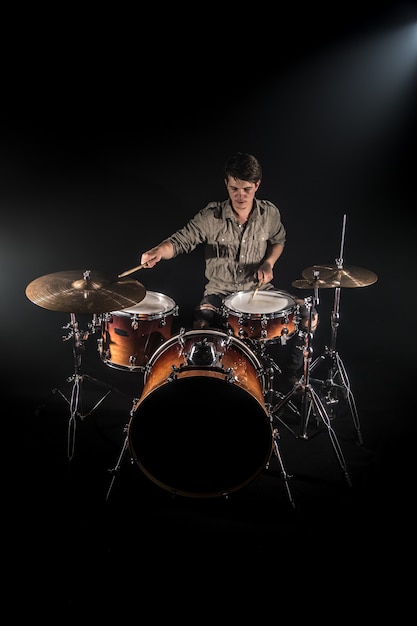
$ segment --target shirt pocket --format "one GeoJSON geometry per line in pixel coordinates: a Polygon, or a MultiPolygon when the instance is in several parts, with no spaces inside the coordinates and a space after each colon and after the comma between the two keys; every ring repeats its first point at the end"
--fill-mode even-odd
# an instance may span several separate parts
{"type": "Polygon", "coordinates": [[[239,242],[237,237],[228,231],[224,231],[217,234],[215,238],[207,244],[209,257],[214,258],[234,258],[239,248],[239,242]]]}

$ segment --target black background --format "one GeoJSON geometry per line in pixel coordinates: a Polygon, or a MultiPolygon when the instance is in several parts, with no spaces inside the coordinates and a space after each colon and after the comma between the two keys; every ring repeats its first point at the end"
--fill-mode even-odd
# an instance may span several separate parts
{"type": "MultiPolygon", "coordinates": [[[[375,284],[341,291],[337,348],[347,369],[365,430],[374,445],[384,438],[391,443],[382,455],[383,483],[388,475],[393,492],[411,470],[414,440],[415,310],[415,228],[416,46],[405,27],[417,19],[415,3],[380,3],[376,9],[350,6],[295,10],[258,6],[229,10],[204,5],[198,15],[178,8],[84,15],[25,16],[25,25],[10,19],[10,42],[3,82],[0,158],[2,341],[4,400],[8,402],[6,425],[22,450],[12,461],[12,476],[29,465],[54,475],[55,465],[41,456],[53,439],[50,422],[32,416],[31,408],[73,372],[71,342],[62,341],[70,314],[43,309],[28,299],[24,290],[33,279],[55,272],[90,269],[117,274],[139,264],[141,253],[168,236],[211,200],[226,198],[221,168],[229,155],[237,150],[254,153],[262,163],[265,177],[257,195],[279,205],[288,236],[285,252],[276,266],[274,284],[279,289],[294,293],[293,281],[302,278],[302,270],[316,264],[333,264],[342,255],[344,265],[372,270],[379,278],[375,284]]],[[[133,274],[147,289],[170,296],[180,307],[176,327],[190,327],[193,306],[200,299],[204,285],[202,250],[133,274]]],[[[129,373],[114,371],[101,362],[94,333],[85,341],[85,370],[105,383],[140,393],[140,382],[129,373]]],[[[329,345],[334,291],[321,289],[319,309],[321,320],[314,349],[318,355],[329,345]]],[[[124,397],[119,408],[120,423],[130,408],[124,397]]],[[[85,331],[92,319],[79,314],[78,322],[85,331]]],[[[119,431],[111,455],[115,460],[123,432],[119,431]]],[[[60,446],[65,440],[65,418],[60,425],[60,446]]]]}

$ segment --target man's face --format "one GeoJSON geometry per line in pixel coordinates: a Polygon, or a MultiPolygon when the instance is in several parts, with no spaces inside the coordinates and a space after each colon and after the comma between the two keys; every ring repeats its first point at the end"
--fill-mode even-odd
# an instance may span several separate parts
{"type": "Polygon", "coordinates": [[[261,181],[260,180],[255,183],[229,177],[229,179],[225,182],[232,205],[233,209],[236,211],[244,211],[252,209],[254,197],[256,192],[259,187],[261,181]]]}

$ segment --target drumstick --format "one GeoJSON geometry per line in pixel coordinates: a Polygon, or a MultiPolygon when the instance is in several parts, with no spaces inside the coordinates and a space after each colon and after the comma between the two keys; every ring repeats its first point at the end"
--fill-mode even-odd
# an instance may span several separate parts
{"type": "Polygon", "coordinates": [[[135,267],[122,273],[118,275],[118,278],[124,277],[128,275],[146,267],[147,267],[147,262],[145,262],[145,263],[135,267]]]}
{"type": "Polygon", "coordinates": [[[251,300],[253,300],[253,299],[258,291],[260,287],[261,286],[263,281],[261,280],[260,279],[253,293],[251,300]]]}

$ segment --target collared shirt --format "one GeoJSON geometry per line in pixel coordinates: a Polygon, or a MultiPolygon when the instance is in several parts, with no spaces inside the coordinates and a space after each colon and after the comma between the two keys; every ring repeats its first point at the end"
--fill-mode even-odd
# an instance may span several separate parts
{"type": "MultiPolygon", "coordinates": [[[[257,270],[264,260],[269,246],[279,243],[285,245],[286,231],[282,223],[279,209],[269,201],[255,199],[253,209],[246,224],[240,224],[235,217],[229,200],[210,203],[196,214],[185,226],[174,233],[168,239],[174,247],[174,256],[192,251],[200,244],[204,244],[206,284],[203,295],[216,294],[226,295],[239,291],[251,290],[257,282],[257,270]]],[[[268,289],[269,284],[261,286],[268,289]]]]}

